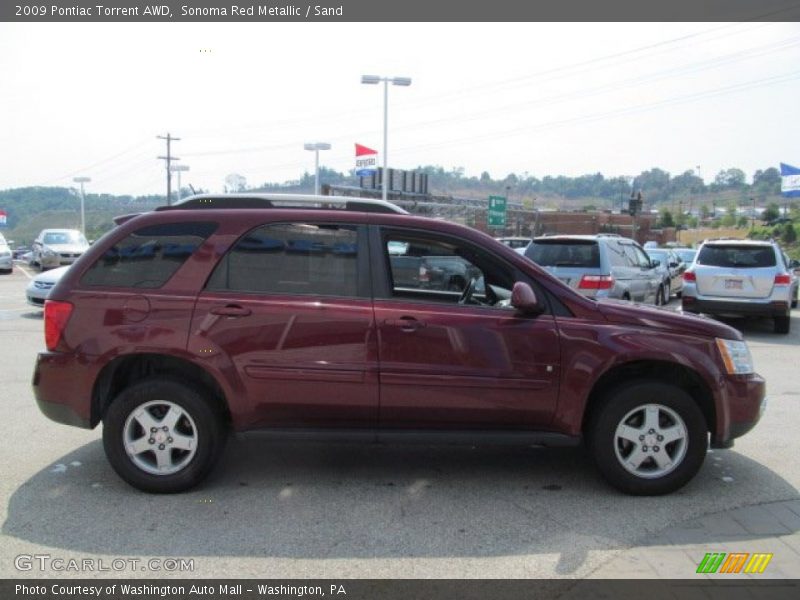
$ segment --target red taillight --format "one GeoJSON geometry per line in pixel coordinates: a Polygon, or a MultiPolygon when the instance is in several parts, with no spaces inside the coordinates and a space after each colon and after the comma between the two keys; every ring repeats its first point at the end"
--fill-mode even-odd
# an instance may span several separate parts
{"type": "Polygon", "coordinates": [[[789,274],[776,274],[774,280],[774,285],[791,285],[791,278],[789,274]]]}
{"type": "Polygon", "coordinates": [[[685,282],[696,282],[696,276],[694,272],[688,271],[683,273],[683,278],[685,282]]]}
{"type": "Polygon", "coordinates": [[[614,279],[610,276],[588,275],[584,275],[579,284],[579,289],[592,290],[604,290],[611,289],[614,284],[614,279]]]}
{"type": "Polygon", "coordinates": [[[46,346],[49,351],[54,351],[59,342],[64,329],[73,309],[73,304],[66,302],[54,301],[46,300],[44,310],[44,320],[45,338],[46,346]]]}

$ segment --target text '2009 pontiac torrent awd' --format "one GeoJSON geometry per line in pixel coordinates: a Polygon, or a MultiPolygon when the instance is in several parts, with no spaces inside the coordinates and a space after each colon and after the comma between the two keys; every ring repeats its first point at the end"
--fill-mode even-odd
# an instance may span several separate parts
{"type": "Polygon", "coordinates": [[[583,442],[602,475],[617,488],[631,494],[666,494],[686,484],[702,466],[708,445],[725,448],[757,423],[764,401],[765,381],[754,372],[748,349],[739,332],[713,320],[620,302],[591,300],[579,294],[534,263],[481,232],[458,225],[412,215],[386,202],[327,197],[237,196],[192,198],[182,204],[127,218],[86,252],[53,288],[45,307],[46,352],[39,354],[32,383],[39,408],[53,420],[90,429],[102,421],[104,446],[111,465],[131,485],[152,492],[178,492],[196,485],[209,473],[222,449],[227,432],[260,429],[286,434],[338,434],[374,441],[408,440],[567,445],[583,442]],[[453,277],[433,277],[437,264],[470,277],[455,287],[453,277]],[[412,278],[399,273],[414,257],[426,270],[412,278]]]}

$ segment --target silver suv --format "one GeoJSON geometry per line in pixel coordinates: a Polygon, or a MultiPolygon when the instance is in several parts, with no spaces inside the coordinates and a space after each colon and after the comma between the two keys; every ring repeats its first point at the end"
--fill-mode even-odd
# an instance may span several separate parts
{"type": "Polygon", "coordinates": [[[667,301],[663,275],[658,269],[659,262],[651,260],[647,253],[633,240],[615,235],[561,235],[535,238],[525,250],[525,256],[549,271],[579,293],[592,298],[614,298],[661,305],[667,301]]]}
{"type": "Polygon", "coordinates": [[[774,318],[774,332],[783,334],[790,333],[790,309],[797,306],[798,290],[798,280],[791,270],[791,263],[774,241],[725,240],[711,240],[705,242],[700,248],[693,264],[684,274],[684,288],[682,298],[683,311],[687,312],[726,316],[749,315],[774,318]]]}

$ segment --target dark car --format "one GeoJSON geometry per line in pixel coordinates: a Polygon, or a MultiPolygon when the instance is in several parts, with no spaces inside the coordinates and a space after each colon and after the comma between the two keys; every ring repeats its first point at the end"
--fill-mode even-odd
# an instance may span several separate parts
{"type": "Polygon", "coordinates": [[[756,424],[764,407],[765,381],[755,373],[747,346],[738,330],[708,319],[614,301],[597,301],[581,295],[524,257],[481,232],[455,224],[407,214],[384,203],[326,197],[285,207],[268,195],[262,209],[252,196],[204,197],[123,220],[76,261],[49,294],[44,319],[46,350],[38,355],[32,385],[40,409],[53,420],[90,429],[103,422],[103,444],[110,463],[123,479],[144,491],[179,492],[198,484],[212,470],[228,432],[261,429],[283,437],[347,437],[359,440],[574,445],[583,441],[605,479],[630,494],[663,494],[685,485],[701,467],[708,447],[729,447],[756,424]],[[414,246],[431,256],[459,257],[476,274],[461,290],[423,290],[397,284],[391,254],[414,246]]]}

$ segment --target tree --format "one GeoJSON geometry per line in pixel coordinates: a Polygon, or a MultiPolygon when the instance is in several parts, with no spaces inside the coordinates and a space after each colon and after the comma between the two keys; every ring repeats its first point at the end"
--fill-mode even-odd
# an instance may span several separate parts
{"type": "Polygon", "coordinates": [[[672,213],[667,209],[663,208],[660,213],[660,225],[662,228],[675,227],[675,224],[672,213]]]}
{"type": "Polygon", "coordinates": [[[715,178],[714,183],[717,188],[739,188],[744,186],[746,182],[746,175],[741,169],[735,168],[728,168],[720,171],[715,178]]]}
{"type": "Polygon", "coordinates": [[[753,177],[753,186],[759,193],[768,194],[776,194],[780,193],[781,178],[779,170],[773,167],[764,170],[757,170],[753,177]]]}
{"type": "Polygon", "coordinates": [[[797,234],[795,229],[793,223],[786,223],[783,231],[781,236],[781,240],[786,244],[791,244],[797,241],[797,234]]]}
{"type": "Polygon", "coordinates": [[[770,203],[762,213],[761,219],[766,222],[773,221],[780,217],[780,210],[778,204],[773,202],[774,203],[770,203]]]}

